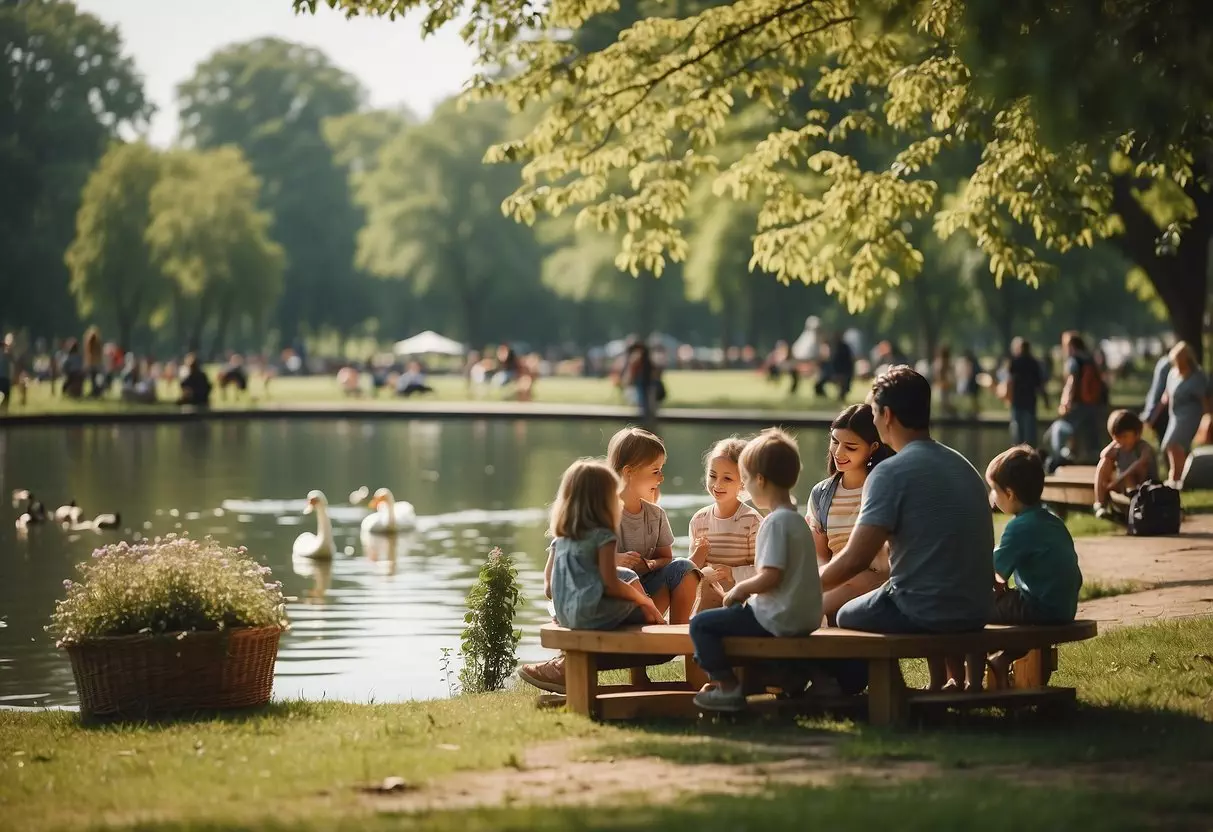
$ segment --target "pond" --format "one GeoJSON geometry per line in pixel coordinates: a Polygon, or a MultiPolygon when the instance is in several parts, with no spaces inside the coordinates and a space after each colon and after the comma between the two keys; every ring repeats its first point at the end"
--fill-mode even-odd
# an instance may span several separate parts
{"type": "MultiPolygon", "coordinates": [[[[75,498],[88,515],[119,511],[123,529],[107,533],[70,534],[53,525],[34,527],[26,540],[17,540],[11,508],[0,525],[0,705],[71,705],[76,701],[69,663],[43,629],[76,564],[105,542],[184,531],[247,547],[286,585],[292,629],[282,640],[275,683],[275,696],[386,701],[444,696],[449,692],[442,670],[444,648],[458,652],[465,596],[491,546],[515,553],[528,602],[518,621],[524,634],[520,657],[529,660],[547,655],[537,642],[537,626],[546,619],[542,587],[546,511],[565,466],[577,456],[601,455],[615,426],[599,422],[423,420],[282,421],[0,429],[0,494],[27,487],[52,509],[75,498]],[[349,492],[362,486],[391,488],[396,499],[414,502],[419,518],[417,531],[365,548],[357,526],[367,510],[347,505],[349,492]],[[330,564],[292,561],[291,546],[299,532],[315,529],[313,517],[300,515],[310,489],[324,490],[330,501],[339,554],[330,564]]],[[[683,424],[662,430],[670,450],[663,499],[677,536],[676,555],[685,549],[688,518],[708,501],[700,486],[702,453],[729,428],[683,424]]],[[[1004,430],[976,427],[940,437],[982,465],[1006,444],[1004,430]]],[[[824,469],[826,430],[802,428],[798,436],[806,470],[797,492],[801,503],[824,469]]]]}

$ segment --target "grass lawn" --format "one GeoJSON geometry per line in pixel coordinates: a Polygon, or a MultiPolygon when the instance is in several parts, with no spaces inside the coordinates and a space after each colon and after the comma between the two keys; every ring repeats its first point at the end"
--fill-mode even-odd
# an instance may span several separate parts
{"type": "MultiPolygon", "coordinates": [[[[285,829],[536,830],[714,830],[806,828],[989,829],[999,830],[1208,828],[1213,799],[1207,788],[1213,765],[1213,618],[1114,631],[1092,641],[1063,647],[1056,683],[1079,688],[1080,708],[1061,721],[981,715],[939,718],[928,726],[893,732],[844,721],[772,721],[746,716],[714,722],[602,726],[562,712],[535,710],[532,695],[518,691],[441,701],[365,706],[331,703],[283,703],[252,716],[150,725],[81,726],[71,713],[0,713],[0,828],[28,830],[106,828],[152,830],[285,829]],[[553,806],[550,801],[507,801],[506,808],[401,813],[389,799],[363,796],[355,786],[396,775],[413,784],[439,784],[467,770],[497,770],[505,776],[524,768],[526,746],[557,738],[585,744],[581,757],[611,761],[612,770],[650,757],[686,778],[713,777],[711,793],[676,798],[661,805],[643,805],[671,784],[639,781],[627,799],[615,796],[590,809],[553,806]],[[727,773],[747,764],[776,778],[753,794],[729,793],[727,773]],[[829,776],[791,786],[776,777],[781,765],[807,756],[829,776]]],[[[911,680],[921,673],[918,663],[906,663],[911,680]]]]}
{"type": "MultiPolygon", "coordinates": [[[[669,396],[663,406],[679,408],[730,408],[764,410],[809,410],[832,413],[841,408],[832,397],[814,398],[812,384],[803,381],[797,394],[788,395],[786,382],[772,384],[757,370],[712,370],[708,371],[668,371],[664,377],[669,396]]],[[[212,405],[218,408],[244,408],[270,404],[306,404],[357,407],[360,400],[343,395],[333,376],[274,378],[267,392],[260,378],[253,379],[248,397],[226,399],[216,390],[212,405]]],[[[623,397],[609,379],[570,377],[551,377],[538,380],[534,389],[534,400],[548,403],[602,405],[623,405],[623,397]]],[[[49,384],[37,384],[30,388],[28,402],[24,407],[15,398],[11,411],[14,415],[26,414],[147,409],[147,405],[132,405],[119,402],[115,390],[107,399],[76,401],[52,394],[49,384]]],[[[461,376],[431,376],[429,381],[436,394],[425,396],[425,401],[467,402],[472,400],[501,401],[503,393],[493,387],[472,396],[461,376]]],[[[1006,405],[992,396],[983,394],[982,407],[986,414],[1006,414],[1006,405]]],[[[1141,390],[1124,389],[1124,406],[1140,407],[1141,390]]],[[[850,393],[852,401],[862,401],[869,385],[858,380],[850,393]]],[[[178,392],[162,384],[159,397],[167,403],[175,400],[178,392]]],[[[384,393],[379,396],[380,401],[405,401],[384,393]]],[[[1042,419],[1056,415],[1042,407],[1042,419]]]]}

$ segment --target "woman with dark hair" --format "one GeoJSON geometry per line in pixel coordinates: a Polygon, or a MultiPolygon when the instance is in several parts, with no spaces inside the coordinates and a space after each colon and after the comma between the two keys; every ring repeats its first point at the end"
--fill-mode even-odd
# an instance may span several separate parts
{"type": "Polygon", "coordinates": [[[654,418],[658,396],[656,388],[657,373],[649,347],[643,342],[637,342],[629,349],[622,382],[623,386],[630,391],[640,409],[640,417],[643,423],[648,423],[654,418]]]}
{"type": "MultiPolygon", "coordinates": [[[[807,519],[813,531],[819,565],[824,566],[846,546],[859,515],[864,484],[870,471],[878,464],[892,456],[894,451],[881,441],[876,428],[871,407],[865,403],[848,407],[831,424],[827,469],[830,476],[813,487],[810,494],[807,519]]],[[[889,568],[887,548],[872,563],[864,572],[824,594],[824,613],[832,625],[839,608],[848,601],[879,587],[888,578],[889,568]]]]}

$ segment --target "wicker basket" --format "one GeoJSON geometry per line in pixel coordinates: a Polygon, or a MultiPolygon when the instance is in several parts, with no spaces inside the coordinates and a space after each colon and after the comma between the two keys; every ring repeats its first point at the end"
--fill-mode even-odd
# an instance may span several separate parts
{"type": "Polygon", "coordinates": [[[192,633],[179,640],[175,634],[103,637],[67,647],[83,717],[114,716],[142,718],[185,712],[265,705],[271,697],[274,669],[281,629],[275,626],[192,633]]]}

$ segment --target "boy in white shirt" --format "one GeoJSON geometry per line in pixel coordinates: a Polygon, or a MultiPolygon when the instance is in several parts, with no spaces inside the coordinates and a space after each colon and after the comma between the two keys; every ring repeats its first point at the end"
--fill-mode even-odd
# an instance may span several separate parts
{"type": "Polygon", "coordinates": [[[695,704],[705,710],[736,711],[745,707],[745,695],[722,646],[724,637],[785,637],[806,635],[819,627],[822,620],[822,596],[812,532],[793,504],[790,493],[799,478],[801,463],[795,441],[782,430],[768,429],[747,444],[739,459],[742,482],[757,507],[770,511],[759,528],[756,544],[756,574],[736,584],[724,598],[724,608],[703,611],[691,619],[690,632],[695,648],[695,659],[712,680],[694,697],[695,704]]]}

